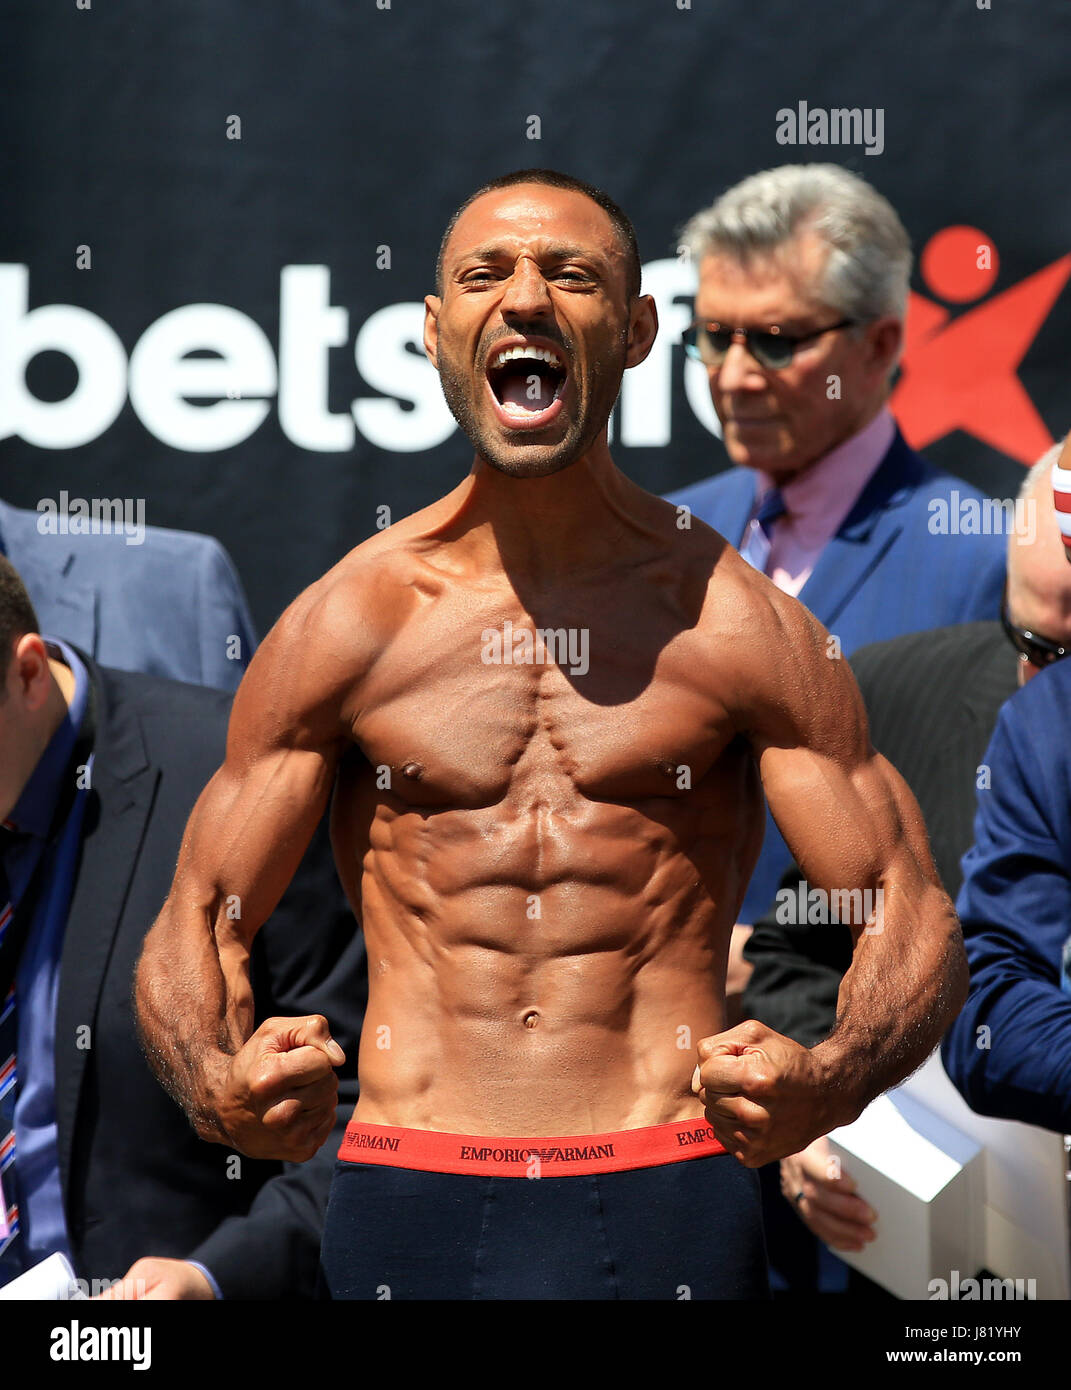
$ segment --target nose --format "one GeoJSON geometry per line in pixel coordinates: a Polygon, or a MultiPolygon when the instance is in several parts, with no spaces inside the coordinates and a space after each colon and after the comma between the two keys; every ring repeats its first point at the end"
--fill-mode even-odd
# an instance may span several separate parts
{"type": "Polygon", "coordinates": [[[526,255],[518,258],[511,276],[504,290],[500,306],[503,315],[523,319],[537,318],[549,314],[551,310],[550,298],[546,281],[537,263],[526,255]]]}
{"type": "Polygon", "coordinates": [[[744,343],[734,340],[730,344],[725,357],[720,367],[712,369],[711,380],[721,391],[728,392],[747,390],[765,389],[767,382],[764,374],[756,361],[748,351],[744,343]]]}

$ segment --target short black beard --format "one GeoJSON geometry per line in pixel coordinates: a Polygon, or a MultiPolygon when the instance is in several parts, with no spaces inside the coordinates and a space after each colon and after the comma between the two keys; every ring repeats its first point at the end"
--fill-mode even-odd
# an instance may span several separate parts
{"type": "MultiPolygon", "coordinates": [[[[468,379],[442,350],[440,345],[437,361],[442,389],[447,405],[464,434],[470,439],[479,456],[498,471],[510,477],[529,478],[550,476],[570,466],[591,448],[605,426],[606,419],[583,428],[584,421],[580,417],[571,422],[564,438],[552,446],[524,441],[524,453],[520,457],[514,452],[502,454],[498,440],[480,426],[469,388],[468,379]]],[[[596,363],[596,381],[602,373],[596,363]]],[[[623,355],[618,380],[623,372],[623,355]]]]}

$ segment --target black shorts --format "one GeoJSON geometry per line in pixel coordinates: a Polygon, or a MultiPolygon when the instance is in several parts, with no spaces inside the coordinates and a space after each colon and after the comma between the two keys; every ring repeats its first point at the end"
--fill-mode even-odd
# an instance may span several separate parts
{"type": "Polygon", "coordinates": [[[758,1173],[723,1153],[652,1166],[574,1176],[505,1176],[429,1171],[347,1160],[337,1160],[326,1215],[321,1261],[325,1295],[333,1299],[564,1300],[767,1299],[769,1295],[758,1173]]]}

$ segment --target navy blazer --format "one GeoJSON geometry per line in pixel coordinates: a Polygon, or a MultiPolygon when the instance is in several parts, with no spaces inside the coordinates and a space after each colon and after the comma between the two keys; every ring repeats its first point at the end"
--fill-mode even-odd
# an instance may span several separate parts
{"type": "MultiPolygon", "coordinates": [[[[898,430],[890,447],[841,526],[821,554],[798,598],[839,641],[841,654],[849,657],[858,647],[924,629],[998,617],[1004,588],[1007,535],[962,534],[959,505],[983,502],[984,495],[965,481],[939,470],[908,447],[898,430]],[[956,518],[941,534],[942,511],[956,518]]],[[[757,480],[754,470],[736,467],[666,496],[671,503],[688,506],[693,513],[738,547],[755,505],[757,480]]],[[[738,918],[753,923],[769,908],[792,858],[772,819],[768,818],[766,838],[738,918]]]]}
{"type": "Polygon", "coordinates": [[[974,844],[963,857],[964,880],[957,902],[970,968],[969,998],[941,1045],[946,1071],[974,1111],[1071,1133],[1071,981],[1061,980],[1063,951],[1071,930],[1071,658],[1035,676],[1002,707],[979,778],[974,844]]]}
{"type": "Polygon", "coordinates": [[[231,690],[236,689],[255,648],[257,638],[246,600],[229,555],[214,537],[146,526],[142,544],[128,544],[124,534],[42,534],[38,528],[39,514],[0,502],[0,547],[18,570],[38,614],[38,631],[61,637],[107,666],[231,690]]]}
{"type": "Polygon", "coordinates": [[[323,1215],[342,1130],[357,1098],[357,1050],[366,993],[363,940],[336,876],[324,822],[282,902],[254,940],[251,969],[258,1025],[267,1017],[323,1013],[347,1056],[340,1074],[337,1132],[303,1165],[256,1160],[197,1137],[185,1115],[158,1084],[141,1052],[131,1005],[133,973],[143,940],[169,891],[180,842],[192,805],[223,757],[230,699],[226,693],[99,667],[84,657],[97,694],[97,737],[80,861],[62,948],[55,1035],[56,1112],[61,1183],[73,1263],[79,1278],[118,1279],[142,1255],[194,1259],[209,1268],[227,1299],[316,1296],[323,1215]]]}

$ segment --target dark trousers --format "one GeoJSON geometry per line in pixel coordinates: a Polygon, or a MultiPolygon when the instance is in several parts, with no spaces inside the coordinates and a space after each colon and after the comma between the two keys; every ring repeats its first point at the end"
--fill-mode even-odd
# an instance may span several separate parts
{"type": "Polygon", "coordinates": [[[327,1296],[337,1299],[564,1300],[769,1299],[758,1174],[723,1154],[647,1168],[578,1177],[465,1177],[337,1160],[326,1216],[321,1262],[327,1296]]]}

